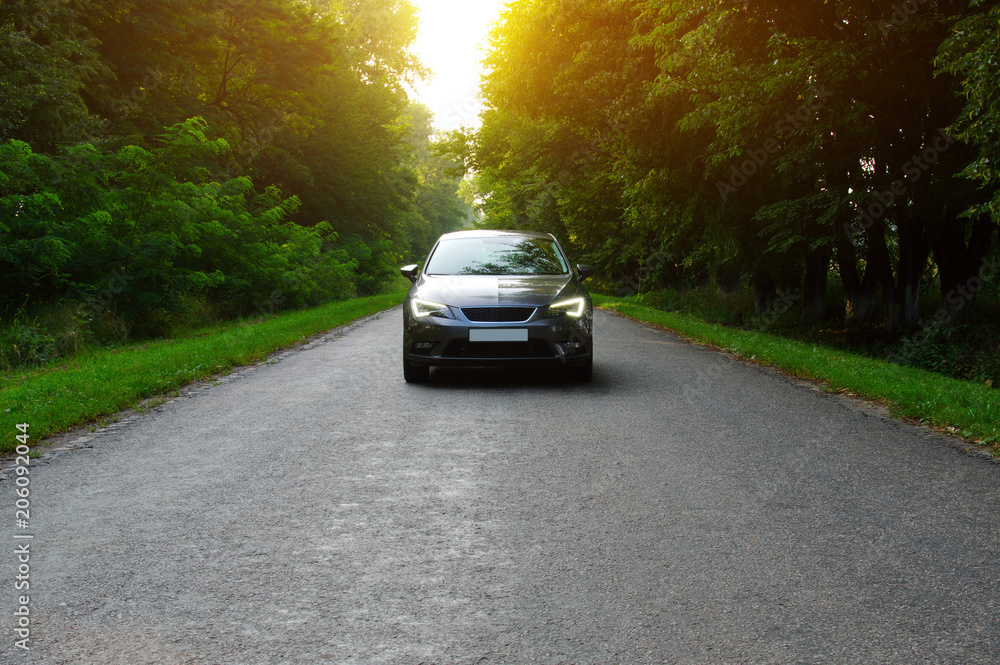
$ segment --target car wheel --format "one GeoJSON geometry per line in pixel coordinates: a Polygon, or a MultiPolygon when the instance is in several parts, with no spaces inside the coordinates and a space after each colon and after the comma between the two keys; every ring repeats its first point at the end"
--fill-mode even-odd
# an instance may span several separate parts
{"type": "Polygon", "coordinates": [[[590,381],[592,377],[593,362],[592,358],[587,360],[586,364],[577,366],[571,366],[567,368],[568,373],[570,380],[580,382],[590,381]]]}
{"type": "Polygon", "coordinates": [[[430,367],[425,365],[414,365],[404,358],[403,363],[403,372],[405,381],[409,383],[421,383],[429,380],[430,367]]]}

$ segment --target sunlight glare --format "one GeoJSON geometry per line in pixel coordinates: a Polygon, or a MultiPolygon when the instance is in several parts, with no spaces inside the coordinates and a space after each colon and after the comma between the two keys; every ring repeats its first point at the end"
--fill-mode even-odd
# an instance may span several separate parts
{"type": "Polygon", "coordinates": [[[435,115],[434,126],[439,130],[457,129],[461,126],[475,126],[479,124],[478,114],[481,107],[478,97],[481,68],[480,63],[484,56],[488,33],[492,23],[498,18],[503,4],[503,0],[410,0],[420,12],[420,28],[413,50],[433,72],[433,78],[416,86],[414,91],[416,99],[429,107],[435,115]]]}

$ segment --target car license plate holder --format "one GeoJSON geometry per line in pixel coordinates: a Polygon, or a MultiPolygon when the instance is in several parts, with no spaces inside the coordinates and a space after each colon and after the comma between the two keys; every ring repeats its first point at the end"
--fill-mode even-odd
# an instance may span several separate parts
{"type": "Polygon", "coordinates": [[[528,330],[523,328],[512,328],[480,329],[474,328],[469,330],[469,342],[528,342],[528,330]]]}

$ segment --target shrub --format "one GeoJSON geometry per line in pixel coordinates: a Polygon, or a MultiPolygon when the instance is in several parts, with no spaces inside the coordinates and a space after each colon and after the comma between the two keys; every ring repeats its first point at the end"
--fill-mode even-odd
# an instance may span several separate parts
{"type": "Polygon", "coordinates": [[[296,197],[286,198],[274,186],[258,192],[246,176],[218,183],[211,178],[229,154],[226,142],[208,138],[205,121],[195,118],[169,128],[154,147],[127,146],[106,155],[91,145],[73,146],[57,157],[34,154],[26,143],[11,141],[0,147],[0,272],[11,277],[0,297],[0,325],[4,330],[7,362],[33,362],[46,356],[45,348],[78,348],[101,321],[104,336],[117,337],[122,329],[137,336],[161,336],[210,312],[224,316],[259,315],[373,292],[391,275],[386,246],[372,249],[359,240],[343,244],[329,223],[306,228],[288,220],[300,205],[296,197]],[[36,313],[59,302],[76,302],[81,320],[48,327],[59,334],[38,332],[41,328],[10,317],[21,308],[36,313]]]}

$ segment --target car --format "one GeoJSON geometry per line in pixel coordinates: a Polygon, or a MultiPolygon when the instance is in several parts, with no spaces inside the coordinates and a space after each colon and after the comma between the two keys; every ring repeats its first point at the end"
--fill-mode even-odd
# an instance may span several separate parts
{"type": "Polygon", "coordinates": [[[586,264],[573,267],[559,242],[551,234],[534,232],[469,230],[443,234],[436,242],[422,267],[407,264],[400,272],[413,283],[405,299],[403,314],[403,372],[405,381],[412,383],[428,381],[431,366],[537,366],[563,371],[573,380],[586,381],[592,377],[593,356],[592,339],[593,303],[582,282],[597,271],[586,264]]]}

